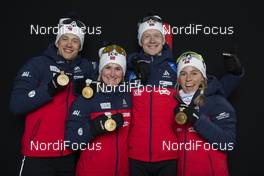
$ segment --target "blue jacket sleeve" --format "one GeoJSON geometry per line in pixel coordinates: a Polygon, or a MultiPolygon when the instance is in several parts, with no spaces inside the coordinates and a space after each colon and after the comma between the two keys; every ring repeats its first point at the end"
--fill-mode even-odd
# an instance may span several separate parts
{"type": "Polygon", "coordinates": [[[65,135],[65,141],[66,141],[73,146],[73,142],[75,144],[79,144],[79,146],[84,145],[85,145],[92,140],[93,136],[91,132],[89,113],[89,103],[81,96],[79,96],[74,102],[71,107],[69,115],[66,122],[65,135]]]}
{"type": "Polygon", "coordinates": [[[36,109],[48,102],[52,99],[48,93],[46,84],[43,84],[42,79],[43,70],[43,66],[41,62],[40,63],[40,59],[34,58],[24,65],[17,75],[14,82],[14,86],[11,94],[10,103],[10,111],[16,114],[22,114],[27,113],[36,109]]]}
{"type": "Polygon", "coordinates": [[[92,79],[93,80],[97,80],[98,76],[98,63],[93,61],[89,61],[87,62],[86,71],[87,69],[85,77],[88,78],[92,79]]]}
{"type": "Polygon", "coordinates": [[[239,83],[242,76],[238,76],[228,73],[224,75],[223,76],[220,80],[221,83],[225,94],[225,97],[229,97],[231,94],[237,87],[239,83]]]}
{"type": "Polygon", "coordinates": [[[214,109],[211,108],[209,115],[207,114],[201,113],[200,117],[196,122],[194,125],[195,130],[210,143],[216,143],[224,145],[225,144],[233,145],[234,147],[236,140],[236,117],[235,112],[231,105],[227,102],[227,100],[220,96],[213,100],[217,102],[213,108],[214,109]]]}

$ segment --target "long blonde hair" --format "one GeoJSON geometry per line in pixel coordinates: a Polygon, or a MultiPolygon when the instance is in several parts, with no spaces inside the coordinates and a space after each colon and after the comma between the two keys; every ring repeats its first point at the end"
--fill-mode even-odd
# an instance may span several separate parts
{"type": "Polygon", "coordinates": [[[205,101],[205,99],[204,92],[207,87],[207,82],[205,78],[203,81],[202,80],[199,86],[199,94],[194,100],[194,104],[200,107],[204,105],[205,101]]]}

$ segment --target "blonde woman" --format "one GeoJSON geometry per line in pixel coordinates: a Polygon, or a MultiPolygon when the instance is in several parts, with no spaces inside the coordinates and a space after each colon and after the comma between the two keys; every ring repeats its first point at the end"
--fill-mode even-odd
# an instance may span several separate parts
{"type": "Polygon", "coordinates": [[[227,156],[227,151],[233,150],[236,136],[236,117],[234,109],[222,95],[220,89],[221,85],[217,82],[215,78],[206,76],[206,66],[201,55],[194,52],[185,52],[178,59],[177,78],[179,97],[178,95],[179,105],[175,109],[175,116],[176,126],[175,131],[177,135],[179,146],[179,156],[177,174],[179,176],[184,175],[208,176],[206,175],[223,176],[228,175],[227,156]]]}

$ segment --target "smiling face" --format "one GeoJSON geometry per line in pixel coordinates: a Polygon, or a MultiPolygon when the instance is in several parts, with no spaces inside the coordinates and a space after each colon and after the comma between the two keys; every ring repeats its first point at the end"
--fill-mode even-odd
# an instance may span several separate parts
{"type": "Polygon", "coordinates": [[[185,93],[191,93],[197,91],[202,81],[204,81],[204,79],[200,71],[196,68],[192,66],[187,66],[183,68],[178,77],[178,81],[182,88],[185,93]]]}
{"type": "Polygon", "coordinates": [[[143,34],[141,39],[142,47],[145,53],[146,53],[153,56],[155,55],[159,55],[161,53],[163,45],[163,37],[159,30],[154,29],[150,29],[146,31],[143,34]]]}
{"type": "Polygon", "coordinates": [[[107,85],[109,85],[114,86],[119,84],[123,79],[123,71],[121,66],[117,64],[111,63],[108,64],[102,69],[101,76],[102,81],[107,85]]]}
{"type": "Polygon", "coordinates": [[[62,35],[59,40],[56,44],[56,45],[58,49],[58,54],[62,56],[65,60],[72,60],[76,58],[80,49],[81,44],[80,40],[77,36],[73,34],[67,33],[62,35]]]}

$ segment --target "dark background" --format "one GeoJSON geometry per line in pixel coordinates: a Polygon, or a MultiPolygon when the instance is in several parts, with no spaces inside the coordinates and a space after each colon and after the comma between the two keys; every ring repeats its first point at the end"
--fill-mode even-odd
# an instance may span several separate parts
{"type": "Polygon", "coordinates": [[[238,87],[229,99],[237,111],[238,122],[237,127],[237,146],[229,155],[230,175],[263,175],[264,171],[263,164],[262,130],[263,114],[262,101],[263,80],[262,76],[263,64],[263,37],[262,30],[263,16],[260,4],[256,4],[252,1],[247,2],[237,1],[199,1],[195,2],[171,1],[142,1],[138,2],[114,1],[73,1],[58,1],[54,2],[42,1],[15,2],[10,1],[7,6],[1,6],[2,22],[1,26],[3,31],[1,35],[2,43],[1,73],[1,108],[2,112],[1,123],[1,168],[2,175],[18,175],[21,162],[20,153],[20,142],[24,128],[24,116],[13,116],[8,109],[9,99],[15,74],[30,57],[40,55],[50,42],[55,39],[55,35],[30,35],[30,25],[55,26],[61,16],[70,11],[76,11],[83,15],[83,22],[89,26],[101,26],[102,35],[87,35],[83,55],[93,60],[97,60],[97,52],[103,40],[113,41],[121,45],[130,53],[137,50],[137,23],[139,19],[152,9],[158,13],[173,26],[186,26],[190,24],[202,24],[208,26],[234,26],[234,35],[228,35],[174,35],[173,44],[173,53],[175,57],[187,50],[193,50],[202,54],[207,62],[208,73],[221,77],[224,72],[222,52],[237,45],[238,55],[244,65],[246,72],[238,87]]]}

